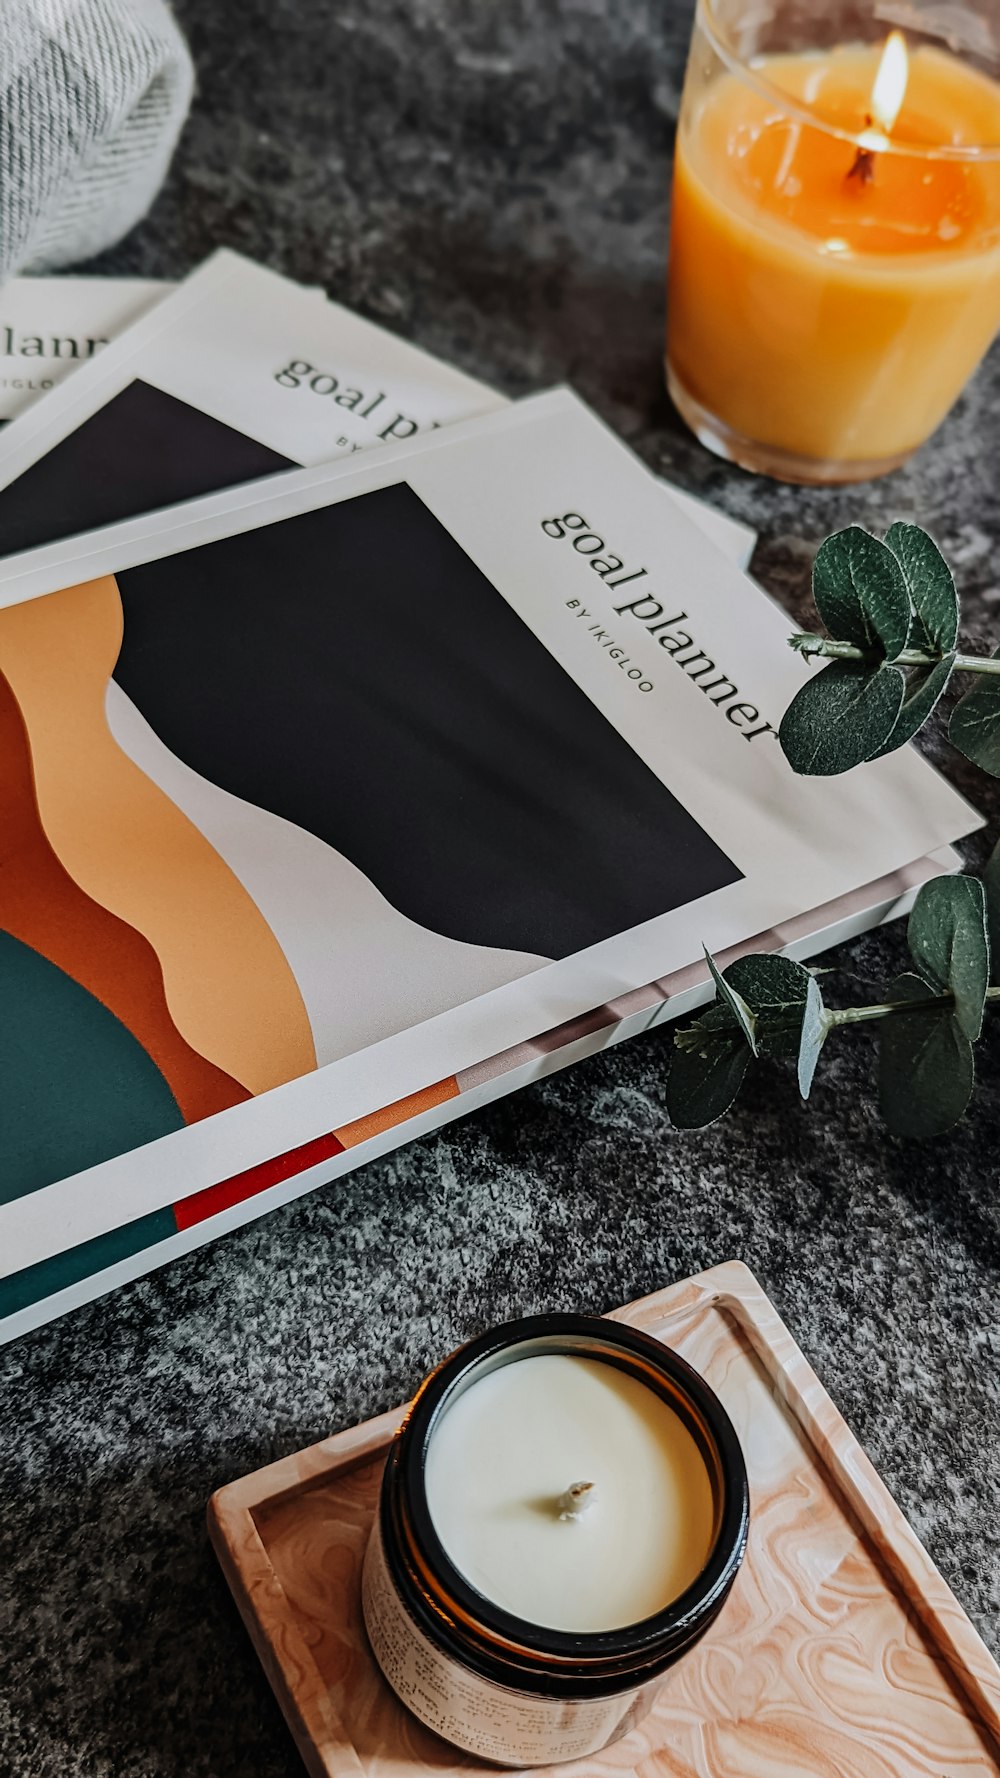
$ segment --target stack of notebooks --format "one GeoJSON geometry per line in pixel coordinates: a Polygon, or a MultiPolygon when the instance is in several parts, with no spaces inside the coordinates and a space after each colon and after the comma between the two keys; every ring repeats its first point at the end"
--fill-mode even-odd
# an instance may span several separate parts
{"type": "Polygon", "coordinates": [[[702,950],[780,949],[801,958],[903,910],[921,882],[958,864],[950,846],[977,816],[911,749],[821,786],[791,774],[775,735],[807,667],[786,648],[787,620],[745,575],[748,532],[656,480],[574,395],[562,389],[514,403],[326,300],[226,251],[176,288],[29,281],[0,292],[0,414],[15,415],[0,433],[0,1331],[7,1339],[513,1088],[710,999],[702,950]]]}

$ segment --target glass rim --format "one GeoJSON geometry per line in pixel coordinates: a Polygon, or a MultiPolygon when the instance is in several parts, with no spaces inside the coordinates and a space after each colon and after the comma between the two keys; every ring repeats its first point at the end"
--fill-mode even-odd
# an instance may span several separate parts
{"type": "MultiPolygon", "coordinates": [[[[717,55],[731,74],[756,90],[761,96],[778,104],[783,113],[855,149],[862,145],[863,131],[851,132],[826,120],[769,80],[759,67],[739,54],[728,40],[725,29],[716,18],[717,0],[697,0],[696,23],[704,31],[717,55]]],[[[935,161],[972,165],[1000,160],[1000,140],[978,144],[950,144],[932,145],[895,142],[891,137],[876,152],[919,161],[935,161]]],[[[985,81],[991,78],[978,69],[971,69],[985,81]]]]}

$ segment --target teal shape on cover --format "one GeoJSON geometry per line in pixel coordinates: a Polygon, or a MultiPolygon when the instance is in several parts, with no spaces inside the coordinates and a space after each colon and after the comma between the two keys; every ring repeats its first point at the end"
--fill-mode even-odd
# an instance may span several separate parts
{"type": "Polygon", "coordinates": [[[9,933],[0,931],[0,1205],[185,1126],[179,1107],[161,1072],[132,1034],[110,1010],[63,971],[9,933]]]}
{"type": "Polygon", "coordinates": [[[90,1240],[0,1281],[0,1320],[82,1280],[177,1233],[177,1225],[172,1211],[168,1208],[149,1214],[121,1228],[90,1240]]]}

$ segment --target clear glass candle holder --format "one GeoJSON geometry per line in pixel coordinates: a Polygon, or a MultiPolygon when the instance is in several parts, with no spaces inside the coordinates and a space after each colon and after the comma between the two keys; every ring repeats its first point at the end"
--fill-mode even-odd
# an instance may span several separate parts
{"type": "Polygon", "coordinates": [[[920,0],[835,0],[821,6],[796,0],[699,0],[677,135],[669,268],[666,372],[670,394],[688,425],[711,450],[749,469],[789,481],[817,484],[864,480],[897,469],[935,431],[1000,328],[1000,5],[923,4],[920,0]]]}

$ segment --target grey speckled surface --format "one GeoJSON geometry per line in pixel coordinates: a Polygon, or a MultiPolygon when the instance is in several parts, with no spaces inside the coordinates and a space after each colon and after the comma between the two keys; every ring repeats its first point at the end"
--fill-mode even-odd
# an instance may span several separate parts
{"type": "MultiPolygon", "coordinates": [[[[668,1128],[663,1093],[664,1035],[593,1060],[310,1197],[0,1353],[0,1767],[13,1778],[293,1778],[302,1770],[204,1540],[203,1502],[219,1483],[404,1397],[433,1358],[492,1319],[546,1306],[607,1308],[726,1257],[742,1256],[757,1272],[991,1646],[1000,1653],[998,1037],[985,1046],[976,1113],[956,1136],[922,1149],[887,1141],[872,1116],[868,1039],[831,1049],[808,1114],[784,1076],[764,1073],[726,1124],[686,1137],[668,1128]]],[[[793,611],[802,609],[814,543],[841,523],[915,516],[934,529],[960,569],[972,640],[998,636],[1000,361],[994,356],[933,444],[904,472],[880,486],[813,495],[756,482],[713,461],[682,431],[660,389],[667,166],[688,28],[688,6],[662,1],[496,0],[266,0],[178,4],[200,70],[200,93],[167,190],[147,223],[94,270],[177,276],[222,242],[312,282],[513,393],[568,378],[653,465],[761,529],[755,572],[793,611]]],[[[896,971],[903,939],[889,932],[838,953],[838,991],[896,971]]],[[[1000,802],[932,738],[934,756],[997,817],[1000,802]]]]}

